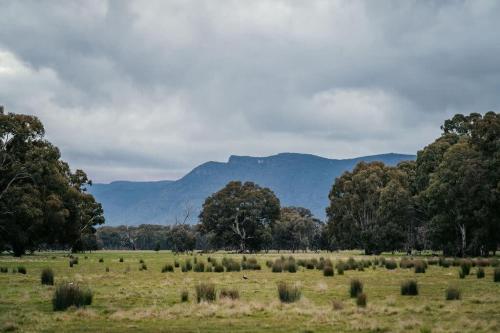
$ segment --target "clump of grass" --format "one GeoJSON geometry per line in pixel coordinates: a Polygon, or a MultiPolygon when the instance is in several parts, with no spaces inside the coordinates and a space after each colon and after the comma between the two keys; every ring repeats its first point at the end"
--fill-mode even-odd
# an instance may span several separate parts
{"type": "Polygon", "coordinates": [[[139,261],[140,264],[143,264],[144,262],[143,258],[142,260],[141,258],[139,261]]]}
{"type": "Polygon", "coordinates": [[[399,267],[405,269],[414,267],[414,261],[408,258],[405,257],[400,260],[399,267]]]}
{"type": "Polygon", "coordinates": [[[174,263],[174,267],[179,268],[180,266],[180,264],[178,260],[175,260],[174,263]]]}
{"type": "Polygon", "coordinates": [[[367,303],[367,297],[365,293],[361,292],[356,297],[356,303],[358,307],[366,307],[367,303]]]}
{"type": "Polygon", "coordinates": [[[434,257],[435,258],[430,258],[427,260],[427,264],[430,265],[438,265],[438,259],[434,257]]]}
{"type": "Polygon", "coordinates": [[[44,268],[41,273],[41,284],[44,285],[53,285],[54,283],[54,273],[52,269],[50,268],[44,268]]]}
{"type": "Polygon", "coordinates": [[[109,267],[106,267],[105,270],[107,272],[111,271],[110,270],[109,267]]]}
{"type": "Polygon", "coordinates": [[[493,274],[494,278],[494,282],[500,282],[500,267],[499,269],[498,267],[494,269],[494,273],[493,274]]]}
{"type": "Polygon", "coordinates": [[[357,295],[363,292],[363,284],[360,280],[356,279],[352,279],[350,282],[350,297],[352,298],[357,297],[357,295]]]}
{"type": "Polygon", "coordinates": [[[450,267],[451,265],[451,264],[450,260],[447,259],[443,257],[440,257],[438,261],[439,266],[446,268],[450,267]]]}
{"type": "Polygon", "coordinates": [[[241,266],[243,270],[260,270],[261,268],[260,264],[258,263],[256,258],[249,258],[247,259],[244,255],[244,259],[242,262],[241,266]]]}
{"type": "Polygon", "coordinates": [[[93,294],[90,289],[84,289],[80,288],[77,284],[69,283],[65,283],[58,286],[55,291],[52,301],[54,311],[59,311],[64,310],[71,306],[81,307],[92,304],[93,294]]]}
{"type": "Polygon", "coordinates": [[[460,279],[464,279],[466,276],[464,272],[462,271],[464,270],[459,270],[459,277],[460,279]]]}
{"type": "Polygon", "coordinates": [[[227,259],[225,257],[223,260],[223,266],[225,266],[227,272],[238,272],[241,270],[241,266],[240,262],[233,259],[227,259]],[[227,260],[224,261],[224,259],[225,259],[227,260]]]}
{"type": "Polygon", "coordinates": [[[197,300],[198,303],[202,302],[200,301],[212,302],[216,300],[216,289],[214,284],[212,283],[199,283],[195,288],[197,300]]]}
{"type": "Polygon", "coordinates": [[[343,275],[344,273],[345,268],[345,264],[341,261],[340,261],[336,264],[337,272],[339,275],[343,275]]]}
{"type": "Polygon", "coordinates": [[[100,257],[102,258],[99,258],[99,263],[103,263],[104,262],[104,258],[100,257]]]}
{"type": "Polygon", "coordinates": [[[391,259],[392,260],[386,260],[385,263],[385,268],[389,270],[393,270],[397,268],[397,264],[396,261],[395,261],[391,259]]]}
{"type": "Polygon", "coordinates": [[[283,261],[282,263],[281,259],[276,259],[278,260],[275,260],[272,266],[272,272],[275,273],[281,273],[283,270],[283,261]]]}
{"type": "Polygon", "coordinates": [[[123,263],[124,262],[124,258],[122,257],[120,257],[119,260],[120,263],[123,263]]]}
{"type": "Polygon", "coordinates": [[[465,275],[469,275],[472,264],[471,260],[465,259],[460,262],[460,266],[461,270],[464,274],[465,275]]]}
{"type": "Polygon", "coordinates": [[[413,296],[418,295],[418,288],[417,281],[415,280],[407,280],[401,284],[401,295],[406,296],[413,296]]]}
{"type": "Polygon", "coordinates": [[[194,271],[197,272],[204,272],[205,270],[205,266],[204,262],[200,261],[199,261],[195,264],[194,269],[194,271]]]}
{"type": "Polygon", "coordinates": [[[219,272],[224,272],[224,266],[222,264],[218,263],[216,263],[213,270],[215,272],[221,273],[219,272]]]}
{"type": "Polygon", "coordinates": [[[181,293],[181,302],[188,302],[189,298],[189,292],[187,290],[183,290],[181,293]]]}
{"type": "Polygon", "coordinates": [[[271,268],[272,267],[274,262],[271,260],[267,260],[266,262],[266,266],[269,268],[271,268]]]}
{"type": "Polygon", "coordinates": [[[285,261],[284,266],[284,270],[288,271],[290,273],[296,273],[297,271],[297,265],[294,259],[292,257],[292,260],[288,259],[290,260],[285,261]]]}
{"type": "Polygon", "coordinates": [[[459,289],[455,287],[448,287],[446,290],[445,295],[445,299],[448,300],[458,300],[461,298],[461,294],[459,289]]]}
{"type": "Polygon", "coordinates": [[[323,274],[324,276],[328,276],[329,277],[334,276],[334,270],[332,266],[328,265],[326,266],[324,266],[323,270],[323,274]]]}
{"type": "Polygon", "coordinates": [[[8,273],[8,268],[6,267],[0,267],[0,273],[8,273]]]}
{"type": "Polygon", "coordinates": [[[239,299],[239,291],[236,289],[222,289],[220,292],[220,298],[224,298],[233,299],[231,300],[239,299]]]}
{"type": "Polygon", "coordinates": [[[69,263],[70,267],[73,267],[73,265],[77,265],[79,263],[78,258],[79,257],[74,257],[70,259],[69,263]]]}
{"type": "Polygon", "coordinates": [[[147,270],[147,266],[144,262],[140,265],[139,269],[140,271],[147,270]]]}
{"type": "Polygon", "coordinates": [[[174,272],[174,266],[171,264],[165,264],[162,268],[161,272],[163,273],[168,272],[174,272]]]}
{"type": "Polygon", "coordinates": [[[485,273],[484,268],[480,267],[479,266],[476,272],[476,275],[478,279],[484,278],[485,277],[485,273]]]}
{"type": "Polygon", "coordinates": [[[21,274],[27,274],[27,271],[25,267],[23,266],[18,266],[17,268],[17,272],[21,274]]]}
{"type": "Polygon", "coordinates": [[[301,292],[300,288],[296,285],[291,285],[285,282],[282,281],[277,283],[278,294],[280,301],[284,303],[292,303],[298,301],[301,297],[301,292]]]}
{"type": "Polygon", "coordinates": [[[415,273],[425,273],[426,271],[426,265],[424,261],[420,260],[416,260],[414,263],[414,269],[415,273]]]}

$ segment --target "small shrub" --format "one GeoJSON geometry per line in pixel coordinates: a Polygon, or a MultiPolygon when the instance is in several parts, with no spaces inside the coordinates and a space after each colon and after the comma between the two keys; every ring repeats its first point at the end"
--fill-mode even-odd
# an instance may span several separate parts
{"type": "Polygon", "coordinates": [[[331,277],[329,276],[334,276],[334,271],[332,266],[325,266],[323,270],[323,275],[326,276],[331,277]]]}
{"type": "Polygon", "coordinates": [[[174,266],[171,264],[165,264],[162,268],[161,272],[163,273],[168,272],[174,272],[174,266]]]}
{"type": "Polygon", "coordinates": [[[27,274],[27,271],[25,267],[23,266],[18,266],[17,271],[18,273],[23,274],[27,274]]]}
{"type": "Polygon", "coordinates": [[[124,262],[124,258],[122,257],[120,257],[119,260],[120,263],[123,263],[124,262]]]}
{"type": "Polygon", "coordinates": [[[143,262],[140,266],[139,270],[141,271],[146,270],[147,270],[147,265],[144,263],[143,262]]]}
{"type": "Polygon", "coordinates": [[[281,260],[279,259],[278,259],[273,263],[272,268],[272,272],[275,273],[281,273],[283,270],[283,264],[281,260]]]}
{"type": "Polygon", "coordinates": [[[141,258],[139,261],[140,264],[143,264],[144,262],[143,258],[142,260],[141,258]]]}
{"type": "Polygon", "coordinates": [[[392,260],[389,260],[385,261],[385,268],[389,270],[393,270],[397,268],[397,265],[396,261],[395,261],[391,259],[392,260]]]}
{"type": "Polygon", "coordinates": [[[0,272],[3,273],[8,273],[8,268],[6,267],[0,267],[0,272]]]}
{"type": "Polygon", "coordinates": [[[465,276],[470,274],[470,271],[472,264],[471,260],[465,259],[461,261],[460,266],[461,270],[465,276]]]}
{"type": "Polygon", "coordinates": [[[65,283],[58,286],[55,291],[52,301],[54,311],[59,311],[64,310],[71,306],[81,307],[92,304],[93,295],[91,290],[87,289],[83,290],[77,284],[69,283],[65,283]]]}
{"type": "Polygon", "coordinates": [[[187,290],[183,290],[181,293],[181,302],[188,302],[189,298],[189,294],[187,290]]]}
{"type": "Polygon", "coordinates": [[[288,260],[285,264],[285,270],[286,270],[290,273],[296,273],[297,271],[297,266],[295,262],[295,261],[288,260]]]}
{"type": "Polygon", "coordinates": [[[218,263],[216,264],[215,264],[214,268],[214,272],[224,272],[224,266],[222,264],[218,263]]]}
{"type": "Polygon", "coordinates": [[[480,267],[477,270],[476,275],[478,279],[484,278],[485,277],[485,273],[484,268],[480,267]]]}
{"type": "Polygon", "coordinates": [[[413,280],[410,280],[403,282],[401,286],[401,295],[407,296],[411,296],[418,295],[418,288],[417,281],[413,280]]]}
{"type": "Polygon", "coordinates": [[[365,293],[361,292],[356,297],[356,303],[358,307],[366,307],[367,303],[367,297],[365,293]]]}
{"type": "Polygon", "coordinates": [[[425,273],[426,271],[426,267],[425,263],[421,260],[418,260],[414,262],[414,269],[415,273],[425,273]]]}
{"type": "Polygon", "coordinates": [[[300,288],[296,285],[292,285],[288,284],[285,282],[279,282],[277,286],[279,298],[281,302],[286,303],[291,303],[295,302],[299,300],[301,296],[301,292],[300,288]]]}
{"type": "Polygon", "coordinates": [[[87,260],[88,258],[88,256],[84,256],[84,259],[87,260]]]}
{"type": "Polygon", "coordinates": [[[233,300],[238,299],[239,299],[239,293],[237,289],[222,289],[220,293],[220,298],[228,298],[233,300]]]}
{"type": "Polygon", "coordinates": [[[204,272],[205,270],[205,266],[204,262],[199,261],[195,264],[194,269],[194,271],[197,272],[204,272]]]}
{"type": "Polygon", "coordinates": [[[103,263],[104,261],[105,260],[101,257],[99,260],[99,263],[103,263]]]}
{"type": "Polygon", "coordinates": [[[446,290],[445,295],[445,299],[448,300],[458,300],[462,297],[461,296],[459,289],[454,287],[448,287],[446,290]]]}
{"type": "Polygon", "coordinates": [[[216,299],[216,292],[215,285],[212,283],[200,283],[195,287],[197,300],[198,303],[202,301],[211,302],[215,301],[216,299]]]}
{"type": "Polygon", "coordinates": [[[500,282],[500,267],[499,269],[498,267],[494,269],[494,274],[493,272],[494,278],[494,282],[500,282]]]}
{"type": "Polygon", "coordinates": [[[54,283],[54,274],[52,269],[48,268],[44,268],[41,273],[41,284],[44,285],[53,285],[54,283]]]}
{"type": "Polygon", "coordinates": [[[361,281],[357,279],[352,279],[350,282],[350,297],[352,298],[357,297],[357,295],[363,292],[363,285],[361,281]]]}
{"type": "Polygon", "coordinates": [[[181,267],[181,271],[184,272],[188,272],[187,268],[185,264],[184,263],[181,267]]]}

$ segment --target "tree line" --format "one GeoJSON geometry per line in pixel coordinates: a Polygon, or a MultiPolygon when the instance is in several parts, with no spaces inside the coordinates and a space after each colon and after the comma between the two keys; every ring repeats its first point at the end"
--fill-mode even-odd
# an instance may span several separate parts
{"type": "Polygon", "coordinates": [[[45,133],[43,125],[39,119],[33,116],[9,113],[5,114],[3,107],[0,107],[0,252],[9,251],[18,257],[28,251],[50,248],[81,250],[95,243],[95,226],[104,223],[103,209],[87,191],[87,187],[92,184],[83,170],[71,171],[69,165],[60,159],[59,149],[44,139],[45,133]]]}
{"type": "Polygon", "coordinates": [[[464,115],[458,114],[443,123],[441,136],[419,151],[415,161],[404,161],[395,166],[388,166],[381,162],[359,163],[353,170],[344,173],[334,181],[329,196],[329,205],[326,209],[327,220],[323,222],[314,217],[308,209],[299,207],[281,207],[279,200],[271,190],[251,182],[233,181],[206,199],[199,215],[199,224],[192,226],[181,222],[171,226],[151,225],[108,227],[95,228],[104,222],[103,209],[86,190],[92,183],[81,169],[71,172],[68,164],[61,160],[59,150],[45,139],[43,124],[34,116],[7,114],[0,110],[0,251],[7,250],[17,255],[38,249],[51,248],[68,248],[74,251],[99,248],[130,249],[168,249],[178,252],[190,251],[197,249],[208,251],[222,249],[244,252],[267,251],[271,249],[296,251],[315,250],[363,249],[368,255],[389,251],[440,250],[446,255],[462,256],[494,254],[500,243],[500,114],[493,113],[464,115]]]}

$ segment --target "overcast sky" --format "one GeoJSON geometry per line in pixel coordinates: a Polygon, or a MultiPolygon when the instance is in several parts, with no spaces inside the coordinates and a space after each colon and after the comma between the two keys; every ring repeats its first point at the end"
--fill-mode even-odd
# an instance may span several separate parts
{"type": "Polygon", "coordinates": [[[195,166],[209,160],[226,161],[230,154],[264,156],[282,152],[301,152],[336,158],[391,152],[414,153],[439,135],[441,122],[454,113],[500,111],[500,1],[201,1],[12,1],[0,0],[0,102],[11,112],[38,115],[45,125],[48,139],[60,148],[64,159],[74,168],[83,168],[95,181],[177,179],[195,166]]]}

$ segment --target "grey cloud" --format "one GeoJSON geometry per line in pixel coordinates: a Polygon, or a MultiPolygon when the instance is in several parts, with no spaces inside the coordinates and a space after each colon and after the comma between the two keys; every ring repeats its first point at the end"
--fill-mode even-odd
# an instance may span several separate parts
{"type": "Polygon", "coordinates": [[[95,180],[108,181],[116,178],[151,179],[178,176],[205,160],[225,160],[231,154],[265,155],[286,151],[300,151],[332,157],[344,157],[393,151],[413,153],[438,135],[441,121],[456,112],[499,110],[500,102],[500,43],[496,35],[500,29],[500,3],[493,1],[250,1],[184,1],[95,1],[73,2],[33,1],[5,1],[0,12],[0,67],[0,102],[12,111],[38,114],[46,124],[48,135],[61,149],[64,157],[77,167],[87,169],[95,180]],[[2,62],[9,68],[17,66],[17,72],[1,72],[2,62]]]}

